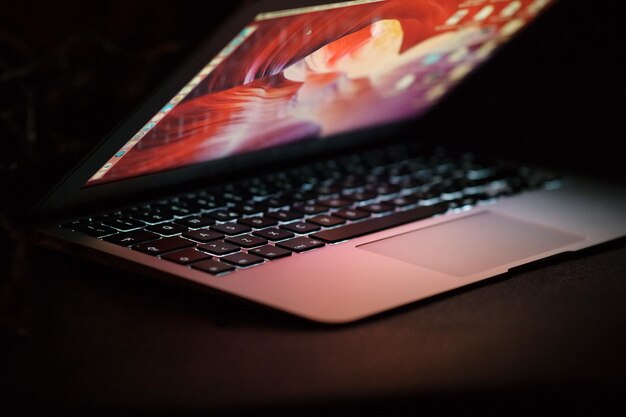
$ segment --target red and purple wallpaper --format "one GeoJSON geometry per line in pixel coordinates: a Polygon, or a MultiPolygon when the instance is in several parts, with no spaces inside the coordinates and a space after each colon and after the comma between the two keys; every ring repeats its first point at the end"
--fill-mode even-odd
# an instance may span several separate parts
{"type": "Polygon", "coordinates": [[[487,58],[496,48],[530,20],[549,0],[502,1],[496,0],[388,0],[355,4],[321,11],[307,11],[270,18],[258,18],[248,26],[249,36],[238,42],[219,64],[159,120],[133,146],[119,152],[87,182],[88,186],[145,175],[311,138],[332,140],[334,134],[415,116],[425,111],[468,73],[487,58]]]}

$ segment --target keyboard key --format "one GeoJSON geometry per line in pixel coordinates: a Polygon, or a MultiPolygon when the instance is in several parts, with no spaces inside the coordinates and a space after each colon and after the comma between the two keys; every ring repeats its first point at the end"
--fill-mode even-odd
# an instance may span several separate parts
{"type": "Polygon", "coordinates": [[[86,225],[75,228],[75,231],[88,235],[92,237],[98,238],[117,233],[117,230],[111,228],[106,226],[100,225],[86,225]]]}
{"type": "Polygon", "coordinates": [[[255,236],[247,235],[242,235],[240,236],[230,237],[225,240],[228,242],[237,245],[244,248],[250,248],[263,245],[267,243],[267,240],[255,236]]]}
{"type": "Polygon", "coordinates": [[[248,226],[243,225],[235,223],[222,223],[224,224],[219,224],[211,226],[211,229],[227,235],[237,235],[250,232],[252,229],[248,226]]]}
{"type": "Polygon", "coordinates": [[[188,240],[178,237],[172,237],[170,238],[163,238],[159,240],[154,241],[140,244],[132,247],[132,249],[148,254],[153,255],[160,255],[169,252],[195,245],[194,243],[188,240]]]}
{"type": "Polygon", "coordinates": [[[267,213],[268,218],[269,217],[275,219],[279,221],[290,221],[302,218],[304,215],[300,213],[288,210],[283,210],[279,211],[271,212],[267,213]]]}
{"type": "Polygon", "coordinates": [[[295,233],[304,234],[320,230],[319,226],[313,224],[302,222],[296,222],[294,223],[286,224],[279,227],[291,231],[295,233]]]}
{"type": "Polygon", "coordinates": [[[315,199],[319,196],[315,192],[309,191],[298,191],[290,194],[290,196],[293,200],[294,201],[306,201],[315,199]]]}
{"type": "Polygon", "coordinates": [[[205,243],[224,238],[223,234],[211,230],[205,229],[198,230],[191,230],[184,233],[183,234],[184,237],[191,239],[198,242],[205,243]]]}
{"type": "Polygon", "coordinates": [[[246,198],[243,193],[231,191],[227,191],[222,194],[222,198],[228,201],[230,201],[235,203],[239,203],[243,202],[246,198]]]}
{"type": "Polygon", "coordinates": [[[419,202],[419,198],[413,195],[408,195],[406,196],[398,197],[391,200],[388,200],[384,202],[387,204],[392,204],[398,207],[404,207],[415,204],[419,202]]]}
{"type": "Polygon", "coordinates": [[[269,245],[250,250],[249,252],[254,254],[265,258],[269,260],[272,260],[281,258],[291,256],[292,252],[286,249],[274,246],[269,245]]]}
{"type": "Polygon", "coordinates": [[[318,186],[315,190],[315,192],[320,195],[328,195],[338,193],[341,191],[341,187],[337,185],[333,184],[326,184],[318,186]]]}
{"type": "Polygon", "coordinates": [[[191,266],[196,269],[215,275],[235,270],[233,266],[220,262],[216,260],[205,260],[197,263],[192,264],[191,266]]]}
{"type": "Polygon", "coordinates": [[[229,221],[237,218],[241,215],[237,212],[229,210],[217,210],[202,215],[206,217],[219,221],[229,221]]]}
{"type": "Polygon", "coordinates": [[[241,249],[238,246],[228,243],[221,241],[217,241],[219,242],[214,242],[198,245],[198,249],[209,253],[215,255],[224,255],[237,252],[241,249]]]}
{"type": "Polygon", "coordinates": [[[146,227],[146,230],[165,236],[173,236],[184,232],[188,230],[186,227],[173,223],[166,223],[162,224],[154,225],[146,227]]]}
{"type": "Polygon", "coordinates": [[[255,231],[253,234],[262,238],[273,241],[277,241],[286,239],[294,237],[294,233],[278,228],[263,229],[265,230],[255,231]]]}
{"type": "Polygon", "coordinates": [[[298,237],[293,239],[277,243],[276,245],[283,248],[300,253],[306,251],[325,246],[323,242],[314,238],[306,237],[298,237]]]}
{"type": "Polygon", "coordinates": [[[346,222],[344,219],[337,217],[329,215],[320,215],[307,219],[307,222],[315,224],[320,226],[327,227],[337,226],[346,222]]]}
{"type": "Polygon", "coordinates": [[[272,218],[264,217],[251,217],[249,218],[238,219],[238,223],[258,229],[273,226],[278,224],[278,221],[272,218]]]}
{"type": "Polygon", "coordinates": [[[434,204],[436,205],[420,207],[401,212],[396,212],[387,216],[366,220],[340,227],[319,232],[311,235],[311,238],[319,239],[329,243],[334,243],[372,233],[415,221],[427,218],[447,211],[447,204],[434,204]]]}
{"type": "Polygon", "coordinates": [[[283,207],[290,204],[288,200],[281,198],[271,198],[264,200],[261,204],[266,207],[269,208],[278,208],[283,207]]]}
{"type": "Polygon", "coordinates": [[[375,198],[378,196],[374,193],[370,192],[357,192],[344,196],[346,197],[358,202],[367,201],[375,198]]]}
{"type": "Polygon", "coordinates": [[[175,223],[190,228],[195,229],[204,228],[215,224],[215,220],[209,218],[197,216],[191,216],[193,217],[188,217],[181,219],[176,220],[175,223]]]}
{"type": "Polygon", "coordinates": [[[60,226],[65,229],[75,229],[81,226],[85,226],[90,224],[91,220],[89,219],[78,219],[80,220],[76,220],[65,223],[64,223],[60,226]]]}
{"type": "Polygon", "coordinates": [[[367,212],[356,209],[343,209],[337,211],[332,214],[336,216],[343,218],[347,220],[353,220],[351,221],[363,219],[371,216],[371,214],[367,212]]]}
{"type": "Polygon", "coordinates": [[[253,204],[239,204],[230,209],[239,213],[242,215],[250,215],[259,214],[263,212],[264,211],[263,207],[253,204]]]}
{"type": "Polygon", "coordinates": [[[151,224],[155,224],[164,222],[172,220],[174,218],[174,214],[170,212],[164,211],[153,210],[149,211],[145,211],[137,213],[132,213],[131,216],[132,218],[151,224]]]}
{"type": "Polygon", "coordinates": [[[371,213],[378,214],[394,210],[394,207],[388,204],[380,203],[376,203],[367,205],[363,206],[360,206],[359,209],[366,211],[371,213]]]}
{"type": "Polygon", "coordinates": [[[125,233],[121,233],[104,238],[105,241],[119,245],[128,247],[137,244],[153,240],[159,239],[161,237],[159,235],[143,230],[137,230],[131,232],[125,233]]]}
{"type": "Polygon", "coordinates": [[[225,262],[241,267],[245,267],[257,264],[264,262],[264,259],[261,257],[245,253],[239,253],[231,255],[221,258],[221,262],[225,262]]]}
{"type": "Polygon", "coordinates": [[[193,198],[183,199],[180,204],[193,210],[212,210],[221,208],[226,206],[226,202],[211,199],[206,197],[191,197],[193,198]]]}
{"type": "Polygon", "coordinates": [[[119,211],[123,215],[125,215],[130,216],[135,213],[139,213],[147,211],[151,208],[149,204],[139,204],[133,206],[127,207],[119,211]]]}
{"type": "Polygon", "coordinates": [[[319,201],[319,204],[326,207],[331,208],[341,208],[349,206],[352,204],[352,201],[347,199],[341,198],[335,198],[331,199],[319,201]]]}
{"type": "Polygon", "coordinates": [[[127,217],[119,218],[109,219],[102,221],[103,225],[117,229],[121,231],[127,231],[143,227],[146,223],[127,217]]]}
{"type": "Polygon", "coordinates": [[[342,182],[342,186],[349,189],[361,187],[367,184],[367,182],[364,176],[362,175],[349,175],[343,179],[342,182]]]}
{"type": "Polygon", "coordinates": [[[296,204],[293,206],[293,210],[304,214],[313,215],[322,213],[328,210],[327,209],[327,208],[323,206],[315,204],[296,204]]]}
{"type": "Polygon", "coordinates": [[[121,211],[115,211],[117,212],[106,213],[102,214],[92,217],[92,222],[95,222],[102,223],[106,220],[110,220],[115,219],[121,216],[122,215],[121,211]]]}
{"type": "Polygon", "coordinates": [[[199,251],[193,248],[190,248],[179,251],[173,252],[162,257],[162,259],[165,259],[169,261],[184,265],[205,259],[209,259],[211,258],[208,254],[199,251]]]}
{"type": "Polygon", "coordinates": [[[194,210],[193,208],[182,205],[174,204],[167,206],[167,209],[172,212],[175,216],[181,216],[179,217],[188,216],[194,214],[198,212],[198,210],[194,210]]]}
{"type": "Polygon", "coordinates": [[[386,184],[380,184],[373,187],[372,187],[371,191],[381,196],[384,196],[396,193],[400,191],[401,187],[396,185],[386,184]]]}

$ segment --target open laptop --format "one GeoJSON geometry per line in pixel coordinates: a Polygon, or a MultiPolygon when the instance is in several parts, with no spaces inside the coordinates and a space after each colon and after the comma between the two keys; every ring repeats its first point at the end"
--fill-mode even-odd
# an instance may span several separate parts
{"type": "Polygon", "coordinates": [[[330,323],[350,322],[504,273],[512,268],[565,252],[575,251],[626,235],[626,190],[594,180],[559,175],[545,170],[472,154],[470,149],[443,149],[426,143],[405,122],[424,115],[478,67],[551,5],[551,0],[362,0],[358,1],[261,1],[241,11],[135,114],[99,146],[43,201],[37,213],[47,221],[37,230],[40,243],[53,248],[223,292],[310,319],[330,323]]]}

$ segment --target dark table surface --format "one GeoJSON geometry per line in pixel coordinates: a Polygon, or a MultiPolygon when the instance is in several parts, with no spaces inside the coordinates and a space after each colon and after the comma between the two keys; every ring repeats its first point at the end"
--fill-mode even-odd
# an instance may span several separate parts
{"type": "MultiPolygon", "coordinates": [[[[21,215],[158,84],[239,2],[213,2],[211,7],[193,2],[134,2],[48,3],[27,1],[0,4],[0,129],[4,151],[0,158],[0,278],[0,412],[4,415],[259,415],[386,415],[573,415],[624,414],[626,362],[626,243],[623,239],[509,274],[360,322],[336,327],[315,324],[259,307],[157,281],[146,277],[39,248],[28,242],[29,221],[21,215]]],[[[552,15],[470,84],[425,123],[425,131],[436,131],[446,138],[454,138],[463,124],[477,146],[494,147],[504,153],[625,184],[626,158],[616,150],[626,136],[622,121],[624,113],[623,92],[624,64],[618,56],[625,39],[619,31],[619,14],[608,6],[571,2],[554,9],[552,15]],[[497,123],[489,128],[468,123],[487,111],[497,123]]]]}

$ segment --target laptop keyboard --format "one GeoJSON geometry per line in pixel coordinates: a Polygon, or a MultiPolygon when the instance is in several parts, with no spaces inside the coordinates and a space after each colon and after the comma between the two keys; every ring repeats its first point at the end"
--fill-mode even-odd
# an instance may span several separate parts
{"type": "Polygon", "coordinates": [[[407,145],[394,145],[383,149],[344,156],[219,186],[64,223],[60,227],[214,275],[221,275],[312,250],[451,211],[463,210],[531,189],[558,185],[558,178],[551,173],[508,163],[480,161],[470,154],[451,155],[438,148],[428,156],[416,156],[416,150],[407,145]]]}

